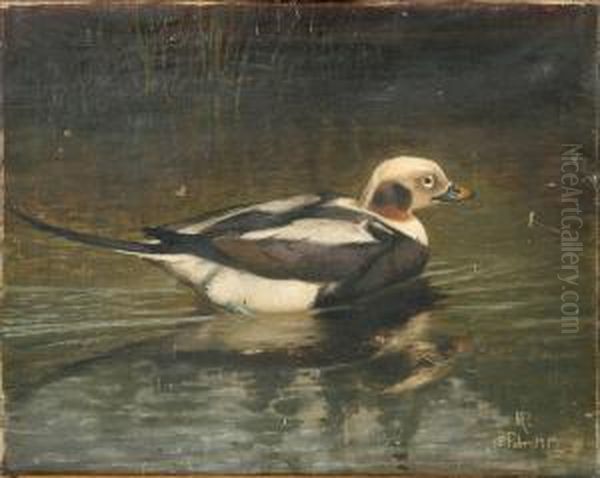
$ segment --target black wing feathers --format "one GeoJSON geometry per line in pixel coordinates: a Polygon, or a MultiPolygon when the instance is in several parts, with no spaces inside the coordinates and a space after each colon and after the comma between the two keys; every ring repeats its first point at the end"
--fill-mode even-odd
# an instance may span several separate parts
{"type": "Polygon", "coordinates": [[[254,210],[242,212],[209,226],[196,234],[185,234],[162,227],[145,229],[147,235],[160,241],[165,247],[177,252],[186,252],[217,261],[225,265],[273,279],[290,279],[321,283],[337,282],[341,284],[335,294],[350,295],[354,292],[375,289],[387,283],[412,275],[420,270],[426,260],[426,249],[407,236],[402,235],[368,213],[338,206],[329,205],[323,200],[281,213],[272,213],[254,210]],[[282,237],[266,237],[258,239],[242,238],[243,234],[265,229],[294,227],[294,220],[309,218],[362,224],[374,240],[370,242],[359,241],[334,244],[307,240],[287,240],[282,237]]]}
{"type": "Polygon", "coordinates": [[[380,243],[331,245],[315,243],[304,241],[292,241],[277,239],[265,239],[254,241],[225,237],[214,239],[214,245],[238,267],[262,276],[277,279],[295,279],[313,282],[325,282],[338,281],[355,274],[367,263],[371,261],[387,248],[386,244],[380,243]]]}
{"type": "Polygon", "coordinates": [[[322,307],[328,306],[336,303],[348,301],[377,291],[420,274],[427,262],[429,255],[428,249],[410,238],[400,236],[392,245],[358,271],[355,275],[348,276],[332,289],[324,289],[317,300],[317,306],[322,307]]]}

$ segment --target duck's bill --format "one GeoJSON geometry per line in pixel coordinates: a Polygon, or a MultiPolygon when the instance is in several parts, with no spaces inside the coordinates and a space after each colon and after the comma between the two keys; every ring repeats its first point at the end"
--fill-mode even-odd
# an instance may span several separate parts
{"type": "Polygon", "coordinates": [[[467,200],[473,197],[474,193],[469,189],[465,187],[455,185],[451,183],[447,190],[443,193],[435,197],[434,199],[441,202],[458,202],[467,200]]]}

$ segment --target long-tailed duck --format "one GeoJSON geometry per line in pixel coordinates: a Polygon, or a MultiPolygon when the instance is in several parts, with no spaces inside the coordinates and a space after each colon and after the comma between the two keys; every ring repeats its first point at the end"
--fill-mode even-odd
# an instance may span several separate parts
{"type": "Polygon", "coordinates": [[[435,162],[427,159],[403,156],[384,161],[376,167],[359,200],[332,194],[302,195],[233,209],[199,220],[145,229],[146,241],[136,242],[100,237],[51,225],[17,211],[18,216],[37,228],[79,242],[137,256],[158,264],[216,305],[231,310],[250,313],[268,313],[304,310],[345,303],[389,285],[419,275],[427,262],[429,251],[427,234],[421,222],[413,215],[413,211],[441,201],[460,201],[470,196],[469,191],[454,185],[435,162]]]}

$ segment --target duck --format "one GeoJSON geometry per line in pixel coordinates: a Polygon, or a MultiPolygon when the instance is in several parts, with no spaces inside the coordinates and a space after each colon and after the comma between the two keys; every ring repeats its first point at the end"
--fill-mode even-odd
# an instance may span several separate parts
{"type": "Polygon", "coordinates": [[[432,159],[410,156],[399,156],[382,161],[375,168],[358,198],[328,192],[298,195],[230,209],[191,220],[142,229],[146,239],[133,241],[103,237],[50,224],[13,207],[18,217],[38,229],[65,239],[138,257],[159,266],[205,298],[218,309],[245,314],[291,313],[345,305],[394,284],[419,276],[426,266],[430,253],[427,232],[414,212],[440,203],[461,202],[473,196],[471,191],[450,181],[441,167],[432,159]]]}

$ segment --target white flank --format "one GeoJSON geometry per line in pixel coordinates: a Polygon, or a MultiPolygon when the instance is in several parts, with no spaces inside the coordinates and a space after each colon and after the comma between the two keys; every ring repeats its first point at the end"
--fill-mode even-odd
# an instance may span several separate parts
{"type": "Polygon", "coordinates": [[[319,284],[311,283],[297,280],[278,280],[266,278],[247,272],[220,265],[211,261],[187,254],[167,254],[158,256],[150,257],[155,261],[159,262],[175,276],[194,287],[198,293],[205,294],[215,304],[225,308],[237,311],[267,313],[294,312],[311,309],[319,290],[319,284]]]}
{"type": "Polygon", "coordinates": [[[270,313],[293,312],[306,310],[311,308],[317,295],[319,288],[318,284],[311,283],[295,280],[276,280],[264,278],[256,275],[224,267],[206,284],[206,294],[215,303],[228,308],[242,311],[270,313]]]}
{"type": "Polygon", "coordinates": [[[210,280],[221,268],[219,264],[193,255],[185,254],[162,254],[147,257],[161,264],[175,276],[185,282],[192,284],[196,287],[200,287],[210,280]]]}

